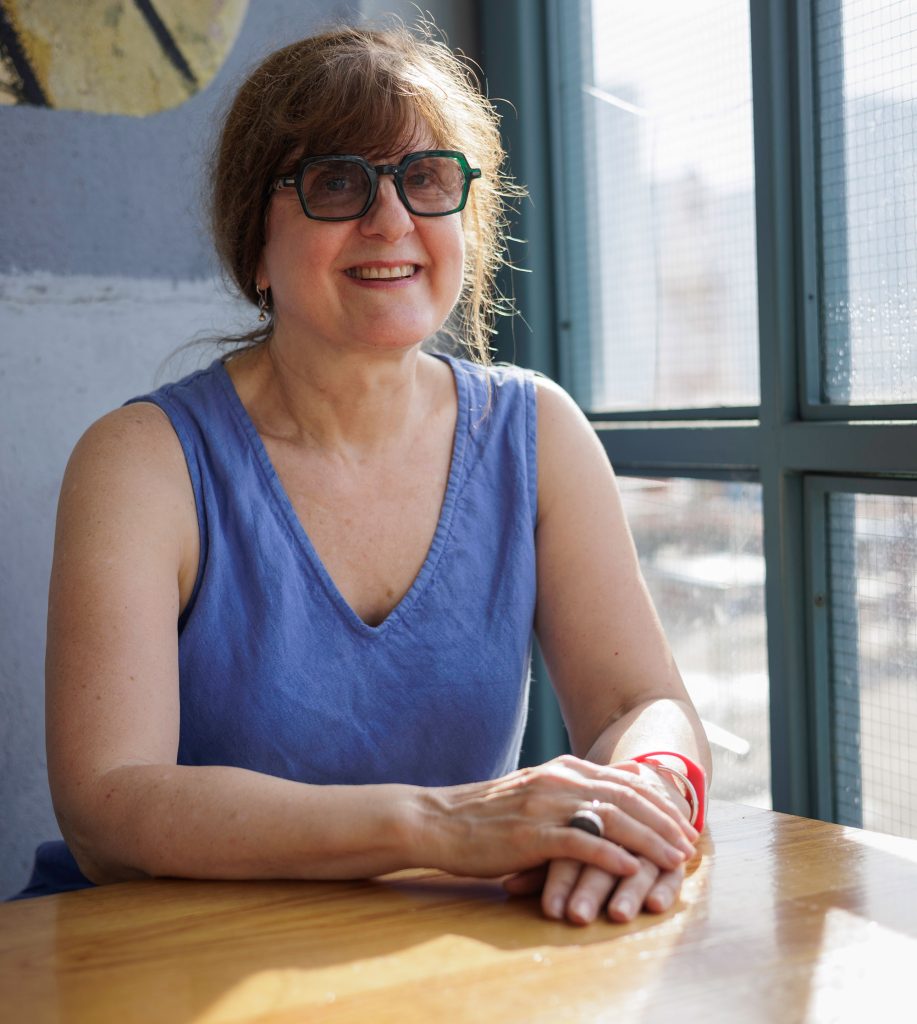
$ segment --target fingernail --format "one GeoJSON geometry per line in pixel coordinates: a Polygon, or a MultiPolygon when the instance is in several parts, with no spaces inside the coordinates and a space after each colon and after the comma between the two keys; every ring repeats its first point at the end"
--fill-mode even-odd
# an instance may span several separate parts
{"type": "Polygon", "coordinates": [[[671,900],[671,894],[666,891],[658,891],[653,894],[653,900],[656,908],[660,911],[664,911],[670,906],[671,900]]]}
{"type": "Polygon", "coordinates": [[[623,917],[629,918],[633,916],[634,910],[633,904],[627,897],[613,903],[613,910],[623,917]]]}
{"type": "Polygon", "coordinates": [[[562,898],[558,897],[551,900],[548,905],[548,913],[550,917],[557,919],[561,918],[563,914],[564,904],[562,898]]]}
{"type": "Polygon", "coordinates": [[[588,902],[584,900],[577,900],[572,903],[570,907],[570,915],[585,922],[591,921],[593,917],[592,908],[588,902]]]}
{"type": "Polygon", "coordinates": [[[669,862],[673,868],[681,865],[686,859],[686,855],[681,850],[671,847],[670,846],[667,856],[669,862]]]}

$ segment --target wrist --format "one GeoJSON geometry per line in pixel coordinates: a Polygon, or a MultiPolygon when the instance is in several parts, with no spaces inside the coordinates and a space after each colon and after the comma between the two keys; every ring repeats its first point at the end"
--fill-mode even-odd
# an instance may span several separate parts
{"type": "Polygon", "coordinates": [[[445,860],[442,854],[448,845],[446,824],[449,818],[449,788],[429,787],[411,787],[409,803],[405,815],[405,837],[407,866],[414,868],[443,868],[445,860]]]}
{"type": "Polygon", "coordinates": [[[707,795],[706,784],[706,774],[703,767],[684,755],[671,751],[656,751],[635,756],[631,760],[653,767],[658,774],[669,775],[677,784],[684,798],[690,806],[689,822],[698,832],[702,831],[705,819],[707,795]]]}
{"type": "Polygon", "coordinates": [[[678,799],[679,807],[688,809],[686,816],[690,818],[692,813],[691,800],[684,777],[680,777],[672,772],[667,770],[668,766],[664,764],[659,764],[654,757],[653,760],[643,762],[644,766],[652,771],[665,787],[667,792],[675,795],[678,799]]]}
{"type": "Polygon", "coordinates": [[[688,792],[683,782],[671,773],[661,768],[659,764],[652,762],[645,762],[642,766],[652,771],[678,808],[690,822],[693,813],[693,809],[688,792]]]}

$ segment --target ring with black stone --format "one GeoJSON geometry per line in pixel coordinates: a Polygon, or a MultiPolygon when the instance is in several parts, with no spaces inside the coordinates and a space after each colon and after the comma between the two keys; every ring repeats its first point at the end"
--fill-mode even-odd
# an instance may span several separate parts
{"type": "Polygon", "coordinates": [[[600,838],[604,838],[604,824],[601,818],[595,811],[588,809],[580,809],[570,819],[568,823],[568,827],[576,828],[589,833],[600,838]]]}

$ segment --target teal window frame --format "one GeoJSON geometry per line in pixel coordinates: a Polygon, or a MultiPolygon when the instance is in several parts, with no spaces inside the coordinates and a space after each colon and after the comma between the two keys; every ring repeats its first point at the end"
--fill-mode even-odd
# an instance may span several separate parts
{"type": "MultiPolygon", "coordinates": [[[[760,406],[667,410],[620,414],[588,414],[618,474],[757,480],[762,487],[769,673],[772,799],[776,810],[826,819],[834,817],[828,702],[829,637],[824,612],[826,494],[833,490],[917,494],[917,405],[826,405],[820,399],[817,163],[811,1],[750,0],[756,202],[760,406]]],[[[568,238],[560,172],[563,156],[557,105],[562,92],[579,84],[565,79],[561,49],[578,45],[570,30],[576,4],[570,0],[503,0],[478,5],[481,54],[488,94],[511,101],[501,107],[512,172],[528,187],[532,198],[520,204],[512,234],[528,241],[513,244],[512,259],[523,270],[503,279],[525,319],[504,323],[496,340],[497,357],[532,367],[570,387],[569,359],[578,329],[565,272],[568,238]]],[[[538,661],[524,755],[527,764],[546,759],[564,749],[564,727],[538,661]]]]}

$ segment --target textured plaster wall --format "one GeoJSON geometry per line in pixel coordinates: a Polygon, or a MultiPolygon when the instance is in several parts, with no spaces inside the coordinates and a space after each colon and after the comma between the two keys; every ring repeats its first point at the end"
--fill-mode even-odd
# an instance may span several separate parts
{"type": "MultiPolygon", "coordinates": [[[[26,881],[36,843],[58,836],[47,785],[43,722],[43,671],[46,600],[57,492],[68,454],[91,421],[130,397],[209,361],[213,350],[175,351],[200,331],[215,334],[252,322],[254,312],[235,303],[217,281],[200,210],[200,166],[221,107],[239,73],[274,48],[355,11],[360,5],[324,0],[253,0],[227,61],[208,87],[178,107],[141,118],[13,106],[0,108],[0,462],[0,899],[17,891],[26,881]]],[[[473,53],[473,3],[461,0],[425,4],[455,43],[473,53]]],[[[412,21],[417,9],[408,4],[363,3],[363,13],[374,17],[393,11],[412,21]]]]}

